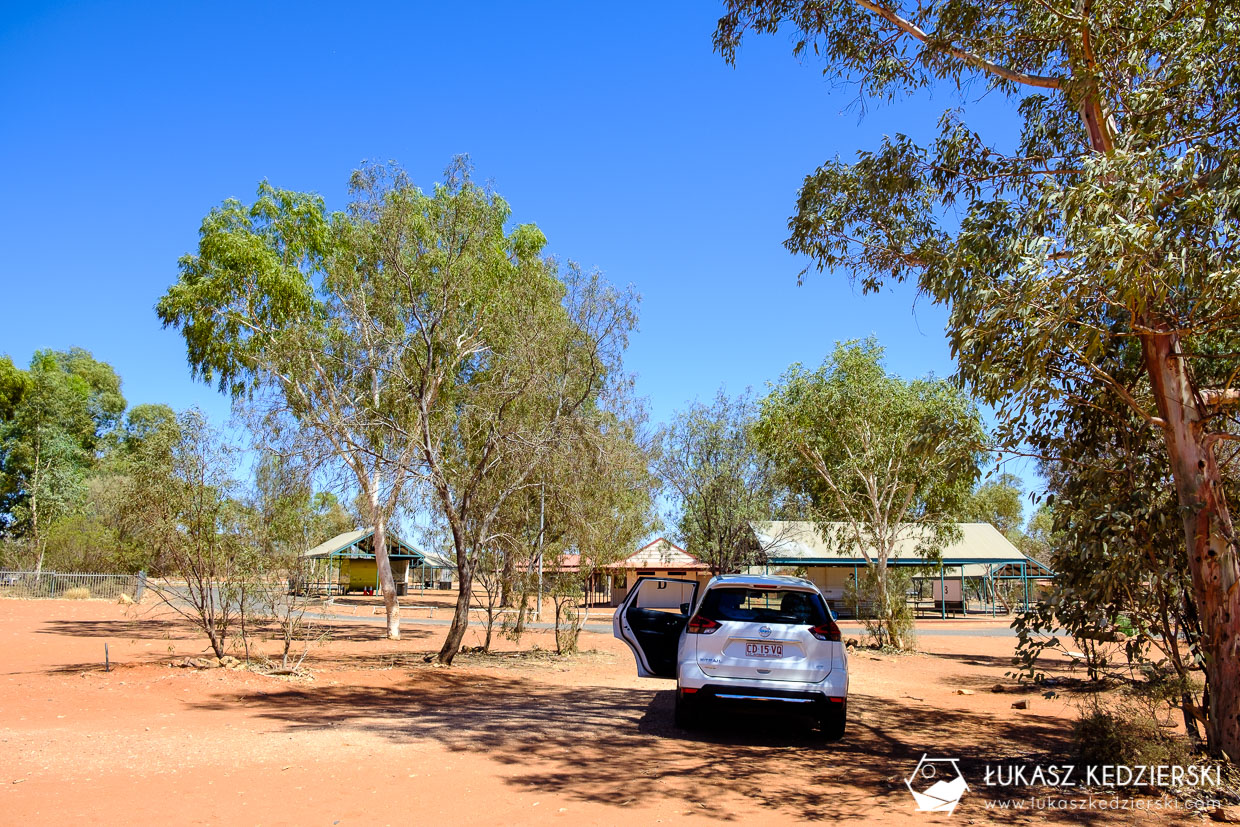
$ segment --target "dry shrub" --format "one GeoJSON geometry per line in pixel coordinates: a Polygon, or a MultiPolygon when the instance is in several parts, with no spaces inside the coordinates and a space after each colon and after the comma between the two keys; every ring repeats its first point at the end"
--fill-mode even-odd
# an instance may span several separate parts
{"type": "Polygon", "coordinates": [[[63,595],[65,599],[74,600],[82,600],[91,598],[91,593],[88,587],[75,587],[65,591],[63,595]]]}
{"type": "Polygon", "coordinates": [[[1104,700],[1095,695],[1083,707],[1073,725],[1072,736],[1076,753],[1082,764],[1089,766],[1114,765],[1165,765],[1182,764],[1189,758],[1187,745],[1183,739],[1166,731],[1145,705],[1128,698],[1112,698],[1104,700]]]}

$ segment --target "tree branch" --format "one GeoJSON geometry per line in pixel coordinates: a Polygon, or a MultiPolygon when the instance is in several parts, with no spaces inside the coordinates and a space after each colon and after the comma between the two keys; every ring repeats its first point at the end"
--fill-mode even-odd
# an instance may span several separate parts
{"type": "Polygon", "coordinates": [[[1227,407],[1240,405],[1240,389],[1229,388],[1225,389],[1200,389],[1199,393],[1204,404],[1217,407],[1227,407]]]}
{"type": "MultiPolygon", "coordinates": [[[[1062,79],[1049,76],[1031,75],[1001,66],[972,53],[954,46],[946,45],[945,52],[977,68],[1012,82],[1041,88],[1062,89],[1062,79]]],[[[892,11],[867,0],[853,0],[861,7],[884,18],[905,33],[924,43],[929,44],[932,38],[920,28],[892,11]]]]}

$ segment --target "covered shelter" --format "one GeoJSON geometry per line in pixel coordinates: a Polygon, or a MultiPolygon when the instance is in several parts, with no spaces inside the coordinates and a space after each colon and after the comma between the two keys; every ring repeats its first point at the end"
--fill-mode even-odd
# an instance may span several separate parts
{"type": "MultiPolygon", "coordinates": [[[[1043,564],[1021,552],[990,523],[958,523],[959,538],[941,549],[937,559],[926,559],[919,550],[925,529],[913,524],[902,525],[887,567],[911,567],[914,587],[906,597],[918,613],[930,612],[944,618],[951,614],[985,613],[994,616],[1028,604],[1038,588],[1045,586],[1054,573],[1043,564]]],[[[816,523],[804,521],[751,522],[751,527],[766,556],[765,571],[777,566],[803,569],[806,577],[820,586],[836,613],[845,616],[864,616],[870,607],[858,597],[860,578],[869,564],[867,556],[858,546],[847,523],[828,523],[823,531],[816,523]]],[[[867,548],[869,560],[875,556],[867,548]]]]}
{"type": "MultiPolygon", "coordinates": [[[[612,582],[612,573],[605,568],[590,571],[588,579],[582,583],[586,604],[590,606],[607,605],[610,599],[612,582]]],[[[581,571],[581,555],[577,553],[566,553],[560,559],[553,572],[570,574],[579,576],[581,571]]]]}
{"type": "MultiPolygon", "coordinates": [[[[379,589],[377,564],[374,551],[374,528],[364,528],[338,535],[302,553],[304,567],[302,589],[330,594],[379,589]]],[[[398,595],[406,594],[410,588],[450,588],[453,580],[454,566],[445,558],[417,549],[392,532],[387,532],[386,543],[398,595]]]]}

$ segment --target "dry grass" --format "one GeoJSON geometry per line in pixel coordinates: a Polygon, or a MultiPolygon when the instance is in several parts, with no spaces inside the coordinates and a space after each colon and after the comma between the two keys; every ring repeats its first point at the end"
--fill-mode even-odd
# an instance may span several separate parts
{"type": "Polygon", "coordinates": [[[83,587],[76,587],[65,591],[63,597],[70,600],[83,600],[92,598],[89,588],[83,587]]]}

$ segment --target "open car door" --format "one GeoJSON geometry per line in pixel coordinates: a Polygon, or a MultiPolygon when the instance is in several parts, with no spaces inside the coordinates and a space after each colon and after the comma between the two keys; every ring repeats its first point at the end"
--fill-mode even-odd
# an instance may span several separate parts
{"type": "Polygon", "coordinates": [[[666,578],[640,578],[613,616],[613,635],[626,642],[632,650],[636,659],[639,677],[676,678],[679,640],[696,600],[698,589],[698,581],[666,578]]]}

